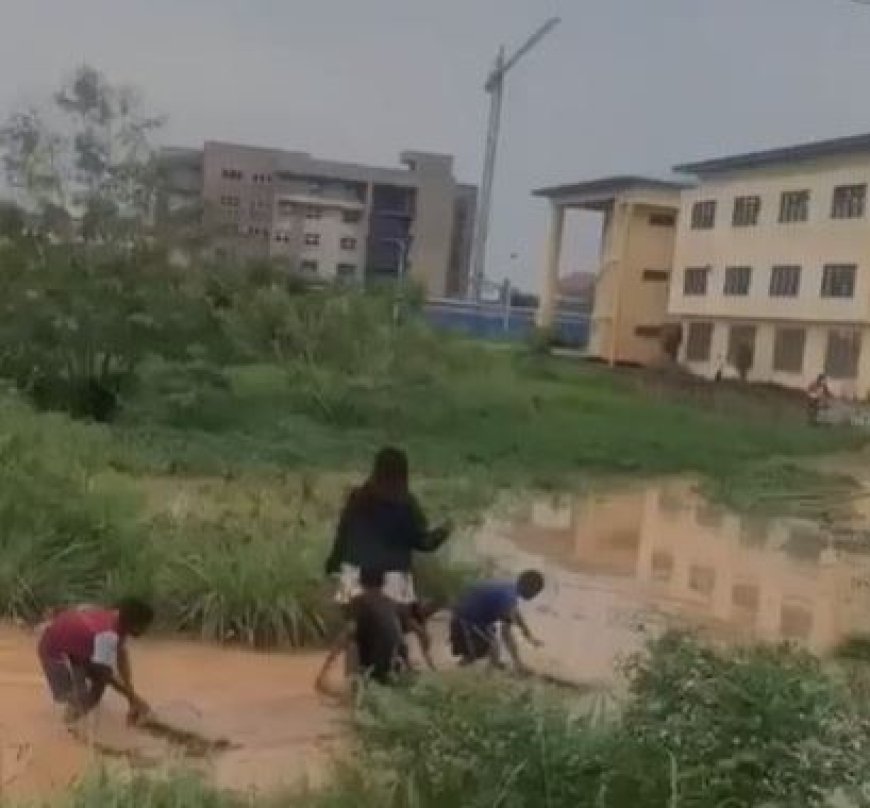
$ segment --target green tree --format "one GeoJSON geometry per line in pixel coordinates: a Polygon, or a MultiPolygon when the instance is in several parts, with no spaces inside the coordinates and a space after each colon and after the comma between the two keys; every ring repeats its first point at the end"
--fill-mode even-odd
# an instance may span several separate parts
{"type": "Polygon", "coordinates": [[[0,130],[0,147],[9,184],[18,189],[41,224],[43,234],[66,241],[75,236],[88,242],[129,244],[145,236],[152,222],[160,187],[159,159],[150,138],[164,119],[142,113],[140,95],[131,88],[112,84],[93,67],[81,66],[43,108],[35,107],[13,113],[0,130]]]}
{"type": "Polygon", "coordinates": [[[0,256],[5,271],[0,275],[0,374],[10,379],[41,408],[66,410],[75,416],[109,420],[119,407],[121,393],[135,380],[137,369],[145,358],[152,356],[186,360],[197,356],[220,332],[196,278],[188,278],[145,250],[128,256],[113,250],[79,250],[56,244],[37,248],[9,247],[0,256]]]}

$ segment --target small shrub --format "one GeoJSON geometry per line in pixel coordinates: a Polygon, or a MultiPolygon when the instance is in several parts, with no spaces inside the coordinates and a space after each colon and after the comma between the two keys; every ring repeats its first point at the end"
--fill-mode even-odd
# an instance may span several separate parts
{"type": "Polygon", "coordinates": [[[393,773],[391,806],[402,808],[413,805],[428,808],[450,805],[477,808],[495,805],[518,808],[546,805],[552,808],[616,808],[627,805],[648,808],[664,805],[668,795],[667,760],[652,747],[644,748],[608,726],[595,726],[567,701],[546,687],[520,683],[505,677],[462,673],[424,679],[405,693],[371,692],[359,728],[362,743],[374,758],[366,766],[373,771],[380,765],[393,773]],[[614,770],[613,761],[621,761],[614,770]]]}
{"type": "Polygon", "coordinates": [[[847,693],[823,671],[820,661],[808,653],[788,647],[763,647],[716,651],[683,634],[670,634],[651,645],[649,654],[634,656],[625,666],[631,689],[631,700],[625,715],[625,730],[634,738],[659,745],[673,756],[679,771],[679,805],[689,808],[732,803],[736,805],[819,806],[835,788],[859,785],[869,780],[870,725],[853,708],[847,693]]]}

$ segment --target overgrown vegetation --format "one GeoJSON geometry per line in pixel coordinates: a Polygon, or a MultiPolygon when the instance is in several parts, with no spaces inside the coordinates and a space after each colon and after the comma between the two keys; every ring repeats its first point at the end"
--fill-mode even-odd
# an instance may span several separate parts
{"type": "MultiPolygon", "coordinates": [[[[111,423],[103,426],[33,412],[10,391],[0,409],[0,433],[7,442],[8,510],[0,609],[30,620],[60,603],[110,596],[129,580],[159,597],[166,626],[211,638],[261,645],[302,645],[322,638],[332,614],[321,566],[345,489],[383,442],[398,443],[409,449],[422,499],[438,514],[466,521],[490,503],[499,489],[570,487],[587,472],[696,472],[707,477],[719,497],[746,508],[768,493],[778,508],[808,472],[767,459],[855,444],[855,434],[807,428],[800,412],[771,421],[764,407],[736,416],[637,392],[633,379],[517,351],[497,351],[434,333],[413,313],[395,325],[389,296],[346,289],[301,289],[271,268],[192,267],[184,278],[144,251],[103,264],[87,250],[69,253],[86,262],[81,275],[53,249],[12,248],[6,254],[22,260],[6,277],[6,305],[23,307],[4,324],[0,369],[30,402],[111,423]],[[197,501],[181,515],[172,510],[180,491],[197,501]],[[147,491],[166,480],[164,500],[155,503],[147,491]]],[[[425,583],[441,598],[456,590],[462,578],[429,566],[425,583]]],[[[816,474],[807,485],[821,491],[816,474]]]]}

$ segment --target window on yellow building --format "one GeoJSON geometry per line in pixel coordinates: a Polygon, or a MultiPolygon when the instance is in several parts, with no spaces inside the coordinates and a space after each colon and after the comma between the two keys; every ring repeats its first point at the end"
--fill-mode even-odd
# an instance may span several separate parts
{"type": "Polygon", "coordinates": [[[786,191],[781,194],[780,214],[779,219],[780,223],[785,223],[804,222],[808,220],[810,194],[809,190],[801,190],[797,191],[786,191]]]}
{"type": "Polygon", "coordinates": [[[676,224],[676,215],[672,213],[651,213],[648,220],[650,226],[659,227],[674,227],[676,224]]]}
{"type": "Polygon", "coordinates": [[[857,266],[848,264],[829,264],[824,266],[821,289],[821,296],[828,298],[852,298],[854,295],[857,266]]]}
{"type": "Polygon", "coordinates": [[[726,268],[724,286],[723,291],[725,295],[734,296],[745,296],[749,294],[752,272],[751,267],[745,266],[734,266],[726,268]]]}
{"type": "Polygon", "coordinates": [[[825,372],[831,379],[856,379],[861,349],[861,332],[855,329],[829,330],[826,350],[825,365],[825,372]]]}
{"type": "Polygon", "coordinates": [[[684,282],[683,287],[684,295],[691,296],[699,296],[706,295],[708,282],[709,267],[696,267],[694,268],[687,268],[684,272],[684,282]]]}
{"type": "Polygon", "coordinates": [[[713,325],[708,322],[693,322],[688,325],[686,341],[686,360],[690,362],[705,362],[709,360],[711,348],[713,325]]]}
{"type": "Polygon", "coordinates": [[[801,272],[801,267],[796,265],[781,265],[772,267],[769,291],[770,296],[781,297],[792,297],[797,296],[799,292],[801,272]]]}
{"type": "Polygon", "coordinates": [[[754,362],[754,358],[756,334],[756,330],[755,326],[749,325],[732,325],[729,330],[728,349],[727,355],[729,363],[736,368],[738,367],[741,360],[741,351],[746,349],[743,346],[749,349],[749,368],[754,362]]]}
{"type": "Polygon", "coordinates": [[[806,335],[805,329],[799,328],[777,328],[775,332],[774,343],[773,370],[779,372],[801,374],[803,369],[806,335]]]}
{"type": "Polygon", "coordinates": [[[761,206],[761,200],[759,196],[740,196],[735,198],[732,219],[733,226],[738,227],[754,226],[758,224],[758,219],[761,206]]]}
{"type": "Polygon", "coordinates": [[[692,208],[691,225],[692,229],[711,229],[715,226],[716,200],[702,200],[694,203],[692,208]]]}
{"type": "Polygon", "coordinates": [[[833,195],[831,217],[836,219],[860,218],[864,217],[867,187],[865,183],[835,187],[833,195]]]}

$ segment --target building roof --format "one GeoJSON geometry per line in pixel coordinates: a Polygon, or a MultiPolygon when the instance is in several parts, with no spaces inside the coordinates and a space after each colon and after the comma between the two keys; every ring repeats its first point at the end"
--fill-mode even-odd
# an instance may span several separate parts
{"type": "Polygon", "coordinates": [[[743,169],[760,167],[815,158],[843,155],[870,151],[870,133],[817,141],[796,145],[689,163],[674,167],[676,171],[699,175],[706,175],[743,169]]]}
{"type": "Polygon", "coordinates": [[[534,196],[557,200],[564,197],[585,196],[611,197],[623,192],[636,189],[669,190],[677,191],[692,187],[694,183],[689,178],[681,179],[667,179],[648,177],[637,175],[618,175],[575,183],[542,188],[533,191],[534,196]]]}

